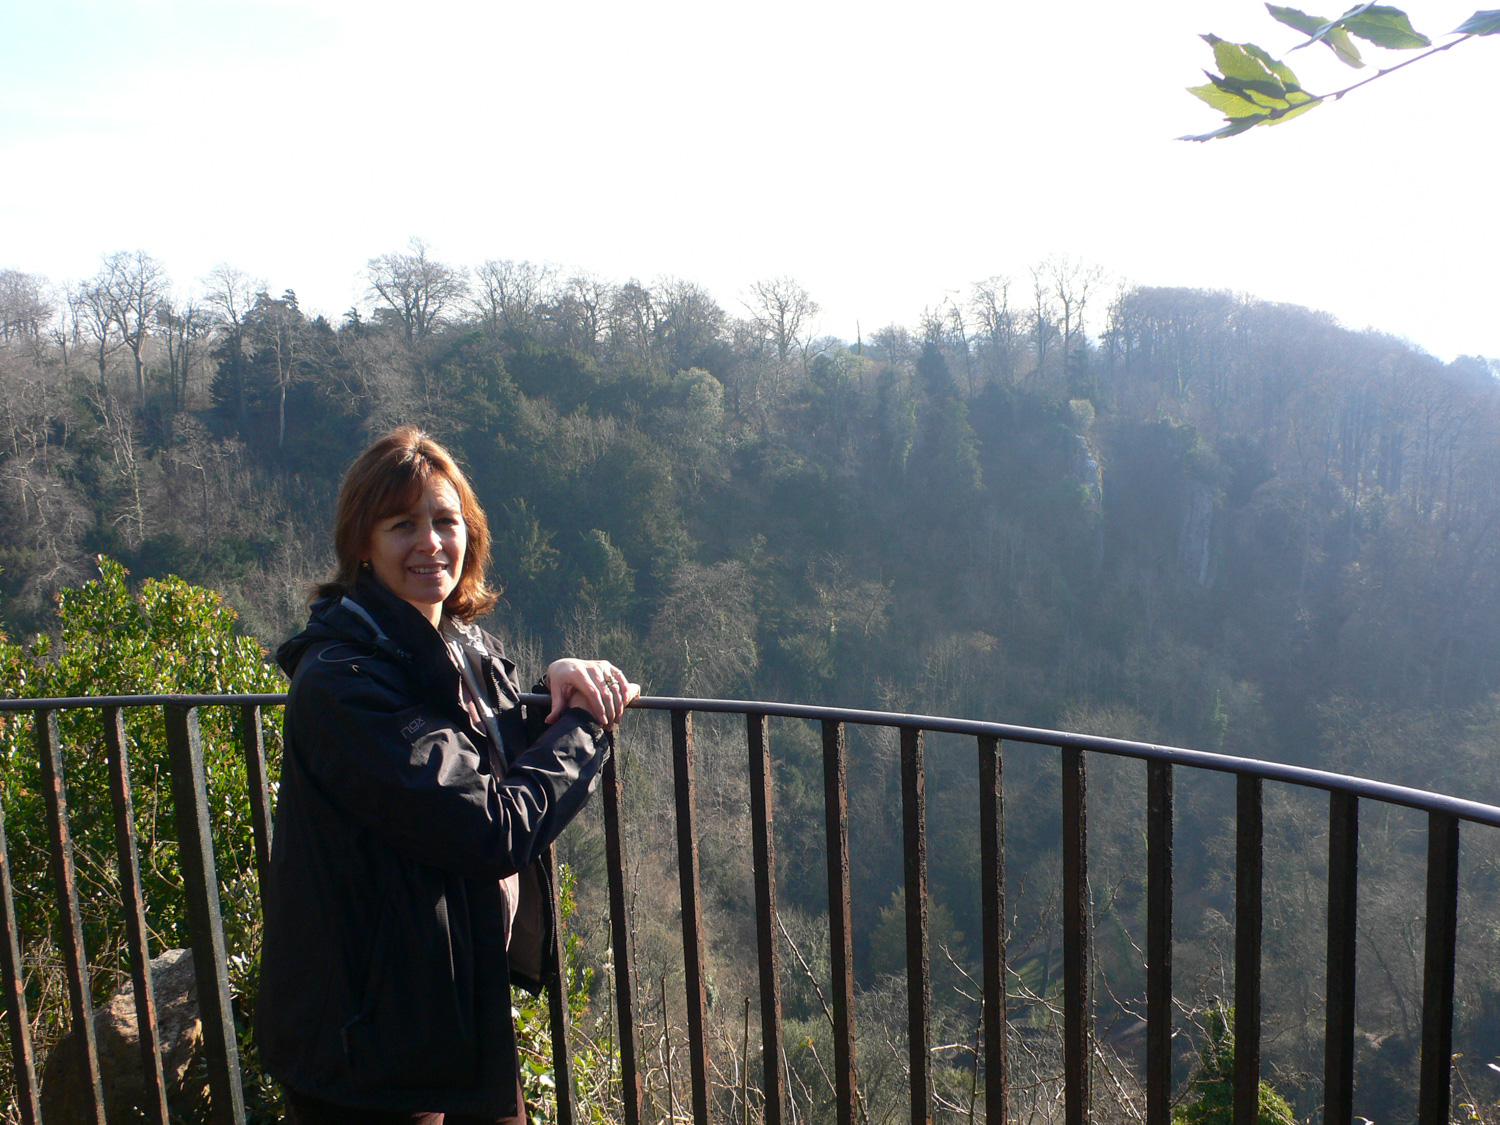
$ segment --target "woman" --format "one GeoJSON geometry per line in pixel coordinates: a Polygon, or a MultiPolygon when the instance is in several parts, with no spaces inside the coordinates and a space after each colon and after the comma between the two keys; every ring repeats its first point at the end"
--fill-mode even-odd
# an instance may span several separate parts
{"type": "Polygon", "coordinates": [[[335,533],[337,573],[316,591],[307,628],[280,648],[277,658],[291,679],[274,843],[266,889],[258,1034],[263,1066],[284,1085],[293,1123],[525,1123],[509,985],[540,989],[552,934],[551,893],[537,859],[584,804],[611,749],[610,730],[640,689],[606,661],[560,660],[543,677],[553,705],[543,724],[523,721],[513,667],[498,642],[471,624],[497,601],[484,582],[489,530],[471,489],[449,454],[419,430],[404,426],[377,440],[348,470],[339,493],[335,533]]]}

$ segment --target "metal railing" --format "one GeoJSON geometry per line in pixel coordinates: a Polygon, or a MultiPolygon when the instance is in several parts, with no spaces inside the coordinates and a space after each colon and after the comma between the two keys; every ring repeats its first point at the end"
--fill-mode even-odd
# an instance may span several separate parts
{"type": "MultiPolygon", "coordinates": [[[[1093,1018],[1088,881],[1086,753],[1141,759],[1147,768],[1146,1125],[1170,1125],[1172,1085],[1173,772],[1178,765],[1236,776],[1236,850],[1233,1103],[1235,1125],[1254,1125],[1259,1107],[1264,784],[1267,780],[1329,793],[1329,834],[1324,1121],[1344,1125],[1353,1117],[1358,826],[1361,799],[1419,810],[1427,815],[1428,843],[1419,1108],[1420,1125],[1449,1121],[1461,822],[1500,827],[1498,807],[1322,771],[1174,747],[971,720],[764,702],[646,697],[636,706],[670,713],[693,1121],[708,1125],[710,1092],[706,1024],[705,948],[695,815],[694,712],[743,715],[746,721],[763,1063],[763,1119],[766,1125],[787,1122],[781,1011],[769,717],[809,720],[822,726],[836,1116],[840,1125],[857,1120],[846,724],[895,729],[900,740],[911,1121],[931,1122],[933,1111],[924,757],[924,733],[972,736],[978,759],[983,945],[983,1054],[985,1119],[1003,1123],[1007,1110],[1005,904],[1002,742],[1058,747],[1061,755],[1064,1096],[1066,1125],[1089,1120],[1093,1018]]],[[[130,962],[153,1120],[167,1125],[167,1095],[157,1039],[122,708],[161,707],[164,712],[175,810],[214,1118],[225,1124],[245,1122],[197,707],[239,707],[257,869],[263,875],[270,855],[271,821],[260,708],[284,704],[283,695],[0,699],[0,712],[33,712],[72,1021],[82,1035],[96,1120],[103,1125],[104,1111],[56,712],[89,707],[102,713],[130,962]]],[[[603,810],[622,1099],[625,1125],[641,1125],[645,1107],[628,921],[621,778],[612,759],[603,776],[603,810]]],[[[3,821],[0,816],[0,957],[19,1112],[28,1125],[42,1119],[3,821]]],[[[549,995],[559,1123],[574,1125],[566,987],[561,972],[549,995]]],[[[548,697],[527,695],[525,704],[547,706],[548,697]]]]}

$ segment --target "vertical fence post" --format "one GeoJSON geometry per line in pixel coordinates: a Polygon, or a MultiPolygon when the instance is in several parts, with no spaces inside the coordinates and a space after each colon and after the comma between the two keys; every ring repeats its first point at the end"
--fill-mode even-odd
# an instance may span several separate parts
{"type": "Polygon", "coordinates": [[[784,1082],[781,1063],[782,1022],[779,963],[779,940],[775,886],[775,854],[772,821],[772,778],[764,716],[750,713],[747,717],[747,728],[752,824],[752,841],[759,963],[764,1108],[763,1125],[782,1125],[784,1082]]]}
{"type": "Polygon", "coordinates": [[[1419,1125],[1445,1125],[1449,1120],[1452,1063],[1459,856],[1459,820],[1450,814],[1429,812],[1429,832],[1421,1058],[1418,1110],[1419,1125]]]}
{"type": "Polygon", "coordinates": [[[675,709],[671,714],[677,842],[682,914],[685,976],[686,980],[693,1118],[697,1125],[709,1125],[706,1031],[706,983],[704,973],[704,940],[700,899],[698,846],[694,817],[695,793],[694,744],[691,713],[675,709]]]}
{"type": "MultiPolygon", "coordinates": [[[[0,923],[5,931],[0,937],[0,966],[3,970],[4,997],[10,1041],[10,1054],[16,1085],[16,1100],[24,1125],[40,1125],[39,1091],[25,990],[25,980],[20,938],[15,912],[13,883],[4,828],[4,813],[0,809],[0,923]]],[[[38,716],[37,723],[44,721],[38,716]]]]}
{"type": "Polygon", "coordinates": [[[262,895],[265,890],[269,865],[272,836],[272,820],[264,748],[261,711],[259,705],[245,705],[240,707],[242,744],[245,758],[249,801],[258,880],[262,895]]]}
{"type": "Polygon", "coordinates": [[[552,911],[555,921],[550,949],[546,953],[550,963],[551,981],[547,989],[550,1021],[549,1030],[553,1062],[557,1118],[557,1125],[575,1125],[570,1049],[571,1031],[567,969],[563,943],[560,882],[554,848],[549,844],[543,855],[552,897],[552,911]]]}
{"type": "Polygon", "coordinates": [[[1064,958],[1064,1072],[1065,1125],[1083,1125],[1091,1118],[1092,1009],[1091,996],[1091,907],[1088,883],[1087,856],[1086,771],[1083,751],[1065,747],[1062,751],[1062,835],[1064,958]]]}
{"type": "Polygon", "coordinates": [[[929,1015],[931,1003],[931,992],[927,887],[927,847],[925,817],[925,783],[923,731],[904,727],[900,732],[902,790],[908,1020],[911,1120],[914,1125],[929,1125],[932,1121],[932,1095],[929,1015]]]}
{"type": "Polygon", "coordinates": [[[1148,785],[1147,804],[1147,996],[1146,1125],[1170,1125],[1172,1084],[1172,968],[1174,805],[1173,768],[1169,762],[1147,762],[1148,785]]]}
{"type": "Polygon", "coordinates": [[[122,905],[125,918],[141,1056],[151,1116],[157,1125],[168,1125],[166,1085],[162,1068],[143,897],[135,832],[133,802],[123,713],[119,707],[105,707],[102,715],[114,817],[117,861],[121,877],[122,905]]]}
{"type": "Polygon", "coordinates": [[[68,822],[63,759],[56,713],[52,711],[37,711],[35,730],[41,768],[44,805],[51,848],[51,862],[69,990],[72,1030],[82,1045],[92,1100],[91,1115],[100,1125],[104,1125],[104,1103],[92,1016],[91,980],[86,955],[77,889],[72,840],[68,822]]]}
{"type": "Polygon", "coordinates": [[[176,824],[208,1071],[213,1118],[217,1125],[245,1125],[245,1107],[227,971],[227,960],[212,843],[203,754],[196,708],[164,706],[176,824]]]}
{"type": "Polygon", "coordinates": [[[1330,792],[1326,990],[1324,1125],[1352,1125],[1353,1115],[1355,1019],[1357,875],[1358,845],[1358,798],[1348,793],[1330,792]]]}
{"type": "Polygon", "coordinates": [[[603,772],[604,819],[617,1025],[625,1125],[642,1125],[644,1092],[639,1067],[639,1055],[636,1042],[634,991],[629,920],[627,914],[626,879],[626,854],[621,825],[622,783],[619,775],[620,733],[615,733],[615,752],[606,763],[603,772]]]}
{"type": "Polygon", "coordinates": [[[1237,777],[1236,913],[1235,924],[1235,1063],[1233,1085],[1233,1125],[1256,1125],[1258,1114],[1260,1063],[1263,834],[1262,778],[1240,773],[1237,777]]]}
{"type": "Polygon", "coordinates": [[[852,931],[847,802],[847,746],[843,723],[825,719],[822,724],[824,769],[831,968],[834,1027],[834,1077],[837,1125],[855,1125],[858,1099],[853,1025],[853,996],[852,931]]]}
{"type": "Polygon", "coordinates": [[[1008,1110],[1007,1027],[1005,984],[1006,968],[1006,922],[1004,856],[1003,764],[1000,740],[994,736],[978,736],[981,879],[984,979],[983,1021],[986,1122],[1006,1123],[1008,1110]]]}

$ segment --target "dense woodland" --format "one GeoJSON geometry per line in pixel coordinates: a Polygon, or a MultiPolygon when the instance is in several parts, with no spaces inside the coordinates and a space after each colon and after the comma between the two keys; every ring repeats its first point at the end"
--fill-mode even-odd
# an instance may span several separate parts
{"type": "MultiPolygon", "coordinates": [[[[332,323],[226,266],[185,299],[146,253],[112,254],[88,282],[60,287],[13,270],[0,273],[0,626],[14,640],[55,631],[54,593],[97,577],[102,554],[140,580],[172,574],[221,592],[246,633],[271,648],[301,622],[308,585],[328,570],[330,514],[340,472],[372,435],[403,421],[427,427],[466,464],[490,521],[503,604],[489,624],[527,672],[558,651],[609,656],[658,694],[745,696],[953,714],[1132,737],[1308,764],[1500,803],[1500,368],[1477,358],[1443,364],[1402,339],[1345,330],[1327,315],[1216,291],[1105,288],[1094,270],[1058,259],[853,342],[815,336],[815,301],[790,278],[760,282],[730,309],[690,281],[617,282],[523,262],[441,263],[419,243],[368,262],[369,302],[332,323]]],[[[1415,1103],[1425,822],[1381,810],[1363,831],[1357,1111],[1384,1123],[1415,1103]]],[[[1305,1119],[1321,1105],[1325,803],[1267,788],[1266,1075],[1305,1119]]],[[[851,735],[861,1079],[870,1122],[905,1114],[899,775],[895,740],[851,735]]],[[[1057,1110],[1057,771],[1055,754],[1012,747],[1006,764],[1018,1116],[1047,1119],[1057,1110]]],[[[1140,1100],[1144,772],[1130,763],[1093,762],[1090,786],[1101,1040],[1097,1097],[1107,1118],[1129,1119],[1140,1100]]],[[[927,754],[942,1120],[970,1112],[979,960],[978,837],[972,744],[932,740],[927,754]]],[[[774,724],[789,1053],[799,1123],[826,1115],[829,1032],[813,979],[827,971],[819,747],[811,728],[774,724]]],[[[699,761],[720,1111],[737,1120],[743,998],[755,995],[742,731],[700,722],[699,761]]],[[[1177,970],[1185,1080],[1214,1003],[1232,995],[1232,784],[1216,777],[1179,779],[1177,970]]],[[[661,726],[643,716],[626,733],[641,991],[654,1017],[652,1104],[667,1112],[665,1067],[681,986],[673,843],[661,818],[668,767],[661,726]]],[[[1476,830],[1465,837],[1459,1027],[1468,1100],[1489,1114],[1500,1092],[1486,1061],[1500,1061],[1500,848],[1476,830]]],[[[604,963],[602,852],[595,820],[572,829],[561,850],[578,875],[580,956],[604,963]]],[[[588,1026],[607,1041],[604,974],[597,974],[588,1026]]]]}

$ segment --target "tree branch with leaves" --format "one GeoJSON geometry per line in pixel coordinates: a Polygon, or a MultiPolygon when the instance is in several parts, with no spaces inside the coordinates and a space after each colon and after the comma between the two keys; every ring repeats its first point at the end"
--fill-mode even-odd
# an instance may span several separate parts
{"type": "Polygon", "coordinates": [[[1178,138],[1200,142],[1239,134],[1259,125],[1277,124],[1301,115],[1326,102],[1335,101],[1376,80],[1477,37],[1500,35],[1500,10],[1478,10],[1451,33],[1449,41],[1435,46],[1430,38],[1416,30],[1403,10],[1370,2],[1353,7],[1336,19],[1328,20],[1288,7],[1265,5],[1273,18],[1309,37],[1291,50],[1295,51],[1322,42],[1346,65],[1359,70],[1367,66],[1354,39],[1359,39],[1385,50],[1423,50],[1418,54],[1335,91],[1317,95],[1305,89],[1291,68],[1254,43],[1231,43],[1209,33],[1202,38],[1212,47],[1219,72],[1205,71],[1209,81],[1188,91],[1225,115],[1225,124],[1215,131],[1178,138]]]}

